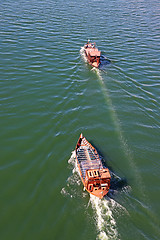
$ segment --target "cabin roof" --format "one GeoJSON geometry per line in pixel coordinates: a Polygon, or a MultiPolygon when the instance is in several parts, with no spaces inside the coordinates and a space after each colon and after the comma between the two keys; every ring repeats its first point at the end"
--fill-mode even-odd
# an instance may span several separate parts
{"type": "Polygon", "coordinates": [[[86,53],[89,54],[91,55],[89,56],[96,56],[100,57],[101,53],[101,51],[100,51],[96,48],[88,48],[87,50],[86,48],[86,53]]]}

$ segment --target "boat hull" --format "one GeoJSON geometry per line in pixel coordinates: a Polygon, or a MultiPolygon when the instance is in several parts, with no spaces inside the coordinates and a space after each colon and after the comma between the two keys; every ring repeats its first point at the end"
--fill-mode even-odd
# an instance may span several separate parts
{"type": "Polygon", "coordinates": [[[89,64],[93,67],[98,68],[100,64],[100,61],[101,51],[97,50],[99,49],[95,47],[95,43],[89,43],[89,42],[84,46],[84,50],[86,58],[89,64]]]}
{"type": "Polygon", "coordinates": [[[82,182],[86,190],[91,194],[101,199],[108,193],[110,185],[110,181],[111,177],[109,171],[109,169],[105,167],[102,163],[101,159],[96,149],[87,141],[85,137],[81,134],[78,140],[76,147],[76,159],[79,172],[82,182]]]}

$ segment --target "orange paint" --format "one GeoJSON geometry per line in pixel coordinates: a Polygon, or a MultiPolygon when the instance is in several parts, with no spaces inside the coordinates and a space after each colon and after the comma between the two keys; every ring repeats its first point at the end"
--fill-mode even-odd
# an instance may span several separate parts
{"type": "Polygon", "coordinates": [[[78,140],[76,147],[76,159],[81,179],[84,186],[87,191],[92,194],[100,198],[102,198],[108,193],[110,186],[110,181],[111,177],[109,171],[109,169],[105,167],[102,163],[101,159],[96,149],[87,141],[85,137],[81,134],[78,140]]]}
{"type": "Polygon", "coordinates": [[[101,51],[97,50],[99,49],[94,46],[97,44],[93,43],[90,43],[88,40],[88,43],[84,46],[84,50],[88,63],[92,66],[98,68],[100,64],[100,61],[101,51]]]}

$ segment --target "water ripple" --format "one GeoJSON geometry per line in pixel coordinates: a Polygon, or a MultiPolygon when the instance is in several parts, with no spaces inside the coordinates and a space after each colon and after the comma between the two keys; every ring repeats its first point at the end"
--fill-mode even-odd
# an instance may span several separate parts
{"type": "Polygon", "coordinates": [[[160,112],[159,89],[160,85],[159,76],[159,4],[158,0],[150,2],[140,1],[121,1],[116,5],[114,0],[108,2],[91,0],[87,2],[65,1],[45,1],[33,0],[32,5],[29,0],[15,1],[8,0],[1,3],[1,35],[0,64],[1,78],[0,82],[1,150],[1,160],[0,164],[1,176],[1,199],[2,217],[0,223],[2,239],[10,239],[12,235],[17,239],[29,239],[31,234],[34,239],[44,239],[48,236],[57,239],[71,238],[86,239],[95,239],[98,235],[91,221],[86,222],[82,216],[90,211],[93,219],[93,211],[87,208],[87,196],[78,188],[71,188],[71,196],[79,196],[71,200],[63,200],[60,196],[60,190],[64,185],[68,175],[67,163],[68,155],[73,148],[78,135],[81,131],[94,141],[108,159],[109,164],[129,181],[132,188],[130,196],[124,193],[123,197],[118,196],[119,202],[123,204],[129,213],[129,217],[123,217],[115,211],[111,216],[112,224],[110,225],[114,237],[122,236],[126,240],[129,233],[132,240],[136,235],[139,239],[153,235],[158,239],[159,233],[158,229],[157,214],[159,207],[157,195],[157,182],[159,182],[159,118],[160,112]],[[89,37],[95,42],[104,55],[112,61],[102,74],[103,82],[83,59],[79,51],[89,37]],[[73,209],[81,202],[82,207],[78,215],[78,209],[75,217],[73,209]],[[72,223],[67,220],[73,218],[79,228],[72,230],[72,223]],[[59,230],[67,223],[63,233],[59,230]],[[155,227],[149,223],[149,219],[153,220],[155,227]],[[152,178],[148,181],[148,174],[152,174],[152,178]],[[123,219],[123,225],[117,219],[123,219]],[[137,226],[136,221],[143,227],[137,226]],[[127,222],[127,230],[124,226],[127,222]],[[115,227],[115,232],[111,226],[115,227]]]}

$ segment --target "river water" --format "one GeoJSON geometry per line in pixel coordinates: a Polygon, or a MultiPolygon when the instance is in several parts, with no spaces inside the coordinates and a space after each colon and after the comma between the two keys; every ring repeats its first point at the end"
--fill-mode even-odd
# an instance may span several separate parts
{"type": "Polygon", "coordinates": [[[158,0],[148,1],[138,0],[112,0],[108,1],[100,0],[83,0],[79,1],[71,0],[33,0],[1,1],[0,10],[0,71],[1,75],[0,84],[0,123],[1,128],[0,149],[1,154],[0,161],[0,239],[5,240],[53,240],[115,239],[128,240],[156,240],[160,239],[160,161],[160,62],[160,4],[158,0]],[[74,151],[75,145],[81,132],[96,147],[103,157],[113,176],[112,188],[108,196],[102,200],[95,198],[84,191],[76,169],[74,151]],[[110,60],[111,64],[103,64],[102,70],[93,69],[86,63],[81,49],[88,39],[95,41],[102,54],[110,60]]]}

